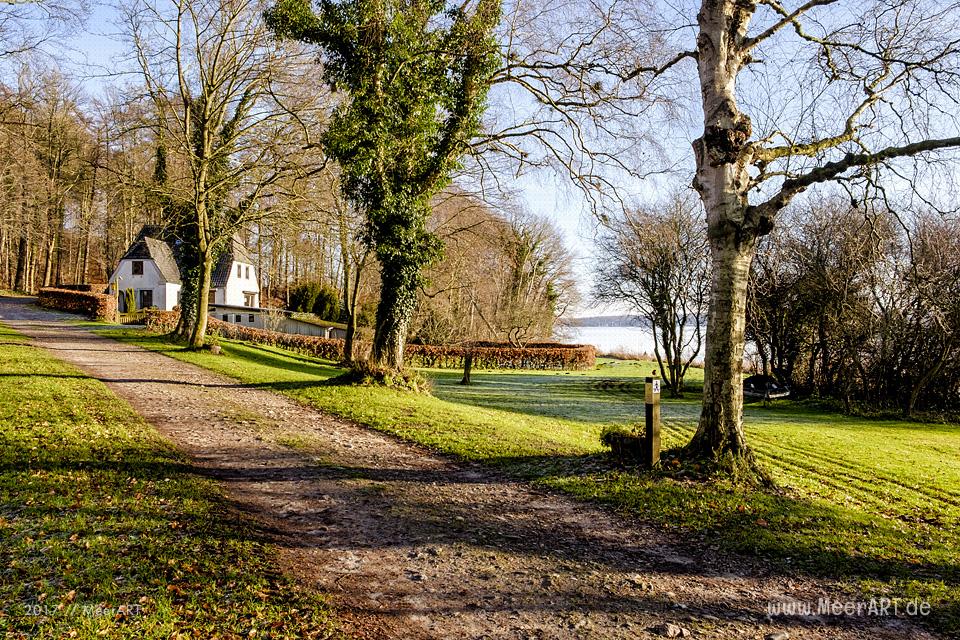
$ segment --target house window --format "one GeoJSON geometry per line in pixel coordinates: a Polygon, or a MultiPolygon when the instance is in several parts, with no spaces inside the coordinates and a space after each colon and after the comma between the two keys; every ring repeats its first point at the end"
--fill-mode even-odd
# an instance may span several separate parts
{"type": "Polygon", "coordinates": [[[240,314],[236,314],[235,317],[235,323],[241,323],[242,321],[242,317],[240,314]]]}
{"type": "Polygon", "coordinates": [[[248,266],[246,267],[245,268],[245,277],[248,281],[250,278],[250,267],[248,266]]]}
{"type": "Polygon", "coordinates": [[[215,289],[211,289],[209,290],[208,299],[208,303],[211,304],[215,304],[216,300],[216,293],[215,289]]]}
{"type": "Polygon", "coordinates": [[[238,278],[242,278],[242,265],[238,264],[237,267],[237,276],[238,278]]]}
{"type": "Polygon", "coordinates": [[[257,293],[250,293],[244,292],[244,306],[248,307],[252,307],[256,306],[256,301],[257,293]]]}
{"type": "Polygon", "coordinates": [[[153,289],[143,289],[138,291],[138,309],[144,309],[153,307],[153,289]]]}
{"type": "Polygon", "coordinates": [[[133,261],[131,267],[132,275],[143,275],[144,271],[143,261],[136,260],[138,261],[133,261]]]}
{"type": "Polygon", "coordinates": [[[255,315],[253,314],[249,314],[249,316],[248,320],[251,324],[255,322],[255,315]]]}
{"type": "Polygon", "coordinates": [[[229,314],[223,314],[222,316],[222,320],[225,322],[229,322],[229,314]]]}

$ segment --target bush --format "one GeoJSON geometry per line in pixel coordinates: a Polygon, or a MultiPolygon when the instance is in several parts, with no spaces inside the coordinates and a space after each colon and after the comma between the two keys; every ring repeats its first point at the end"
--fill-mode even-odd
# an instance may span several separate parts
{"type": "Polygon", "coordinates": [[[55,288],[41,288],[38,295],[38,304],[43,307],[87,315],[90,319],[112,322],[117,322],[117,302],[114,296],[96,293],[55,288]]]}
{"type": "Polygon", "coordinates": [[[71,291],[80,292],[105,293],[109,285],[106,283],[89,283],[85,284],[61,284],[54,288],[71,291]]]}
{"type": "Polygon", "coordinates": [[[340,296],[338,291],[329,285],[317,282],[299,284],[291,290],[289,310],[296,312],[312,313],[323,320],[336,321],[340,320],[340,296]]]}
{"type": "MultiPolygon", "coordinates": [[[[499,369],[575,370],[592,368],[595,364],[596,354],[594,347],[581,345],[564,345],[552,343],[534,344],[519,348],[497,343],[477,343],[468,346],[456,345],[439,346],[408,344],[404,353],[409,365],[436,368],[463,368],[466,354],[473,353],[473,368],[499,369]]],[[[222,337],[282,348],[324,359],[338,361],[343,358],[344,340],[291,334],[247,327],[210,318],[208,326],[222,337]]],[[[164,333],[171,331],[176,325],[178,317],[176,312],[148,311],[145,322],[148,330],[164,333]]],[[[361,352],[368,343],[359,342],[361,352]]]]}
{"type": "Polygon", "coordinates": [[[319,293],[318,285],[315,283],[306,283],[295,286],[290,292],[290,297],[289,310],[296,312],[312,312],[317,297],[319,293]]]}
{"type": "Polygon", "coordinates": [[[154,309],[150,309],[145,312],[144,326],[147,330],[158,333],[168,333],[173,331],[176,327],[179,321],[179,312],[175,311],[165,311],[154,309]]]}
{"type": "Polygon", "coordinates": [[[590,345],[571,345],[555,343],[533,343],[521,348],[515,347],[505,343],[477,342],[467,345],[443,345],[439,346],[408,344],[405,353],[408,360],[412,365],[434,368],[463,368],[466,356],[469,352],[473,357],[473,367],[477,369],[573,370],[592,369],[596,363],[596,349],[590,345]]]}
{"type": "Polygon", "coordinates": [[[430,390],[429,381],[416,372],[410,371],[398,372],[380,367],[367,362],[355,362],[347,372],[328,381],[328,384],[357,384],[367,386],[381,386],[427,394],[430,390]]]}
{"type": "Polygon", "coordinates": [[[327,285],[322,285],[317,295],[312,308],[312,313],[323,320],[332,321],[338,321],[340,318],[340,299],[339,292],[327,285]]]}
{"type": "Polygon", "coordinates": [[[208,327],[223,338],[282,348],[302,353],[323,359],[338,361],[342,359],[344,341],[339,339],[332,339],[285,333],[248,327],[210,318],[208,327]]]}
{"type": "Polygon", "coordinates": [[[649,463],[646,456],[645,437],[635,431],[619,425],[606,425],[600,433],[600,442],[611,450],[611,456],[620,462],[636,464],[641,463],[649,463]]]}

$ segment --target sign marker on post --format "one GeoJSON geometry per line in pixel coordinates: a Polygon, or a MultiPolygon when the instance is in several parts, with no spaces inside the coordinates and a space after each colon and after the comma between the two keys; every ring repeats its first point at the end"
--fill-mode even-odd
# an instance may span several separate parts
{"type": "Polygon", "coordinates": [[[654,377],[647,377],[645,384],[645,420],[644,461],[651,467],[657,466],[660,461],[660,448],[661,444],[660,427],[660,403],[661,379],[654,377]]]}

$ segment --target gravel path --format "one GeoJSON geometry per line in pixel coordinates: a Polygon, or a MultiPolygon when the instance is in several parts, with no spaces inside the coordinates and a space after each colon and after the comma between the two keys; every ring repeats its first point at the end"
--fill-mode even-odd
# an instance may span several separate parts
{"type": "Polygon", "coordinates": [[[786,631],[790,638],[935,638],[902,620],[874,618],[767,617],[767,602],[789,600],[815,603],[821,597],[843,598],[836,585],[767,572],[753,560],[691,550],[659,530],[556,495],[542,492],[477,465],[455,462],[361,426],[311,410],[285,397],[251,388],[196,367],[64,324],[65,315],[39,310],[23,299],[0,298],[0,322],[30,336],[35,343],[101,380],[186,453],[203,472],[218,480],[236,504],[276,540],[285,569],[310,587],[332,594],[348,633],[357,638],[607,639],[660,637],[681,630],[697,638],[759,638],[786,631]],[[282,445],[295,435],[323,443],[322,451],[282,445]]]}

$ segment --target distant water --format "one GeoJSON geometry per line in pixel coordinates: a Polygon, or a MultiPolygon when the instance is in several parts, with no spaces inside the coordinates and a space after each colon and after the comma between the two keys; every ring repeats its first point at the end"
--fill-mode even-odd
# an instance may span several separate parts
{"type": "Polygon", "coordinates": [[[560,342],[571,344],[587,344],[594,345],[600,353],[623,352],[631,354],[647,354],[652,356],[654,349],[653,337],[650,331],[643,327],[564,327],[558,333],[557,337],[560,342]]]}

